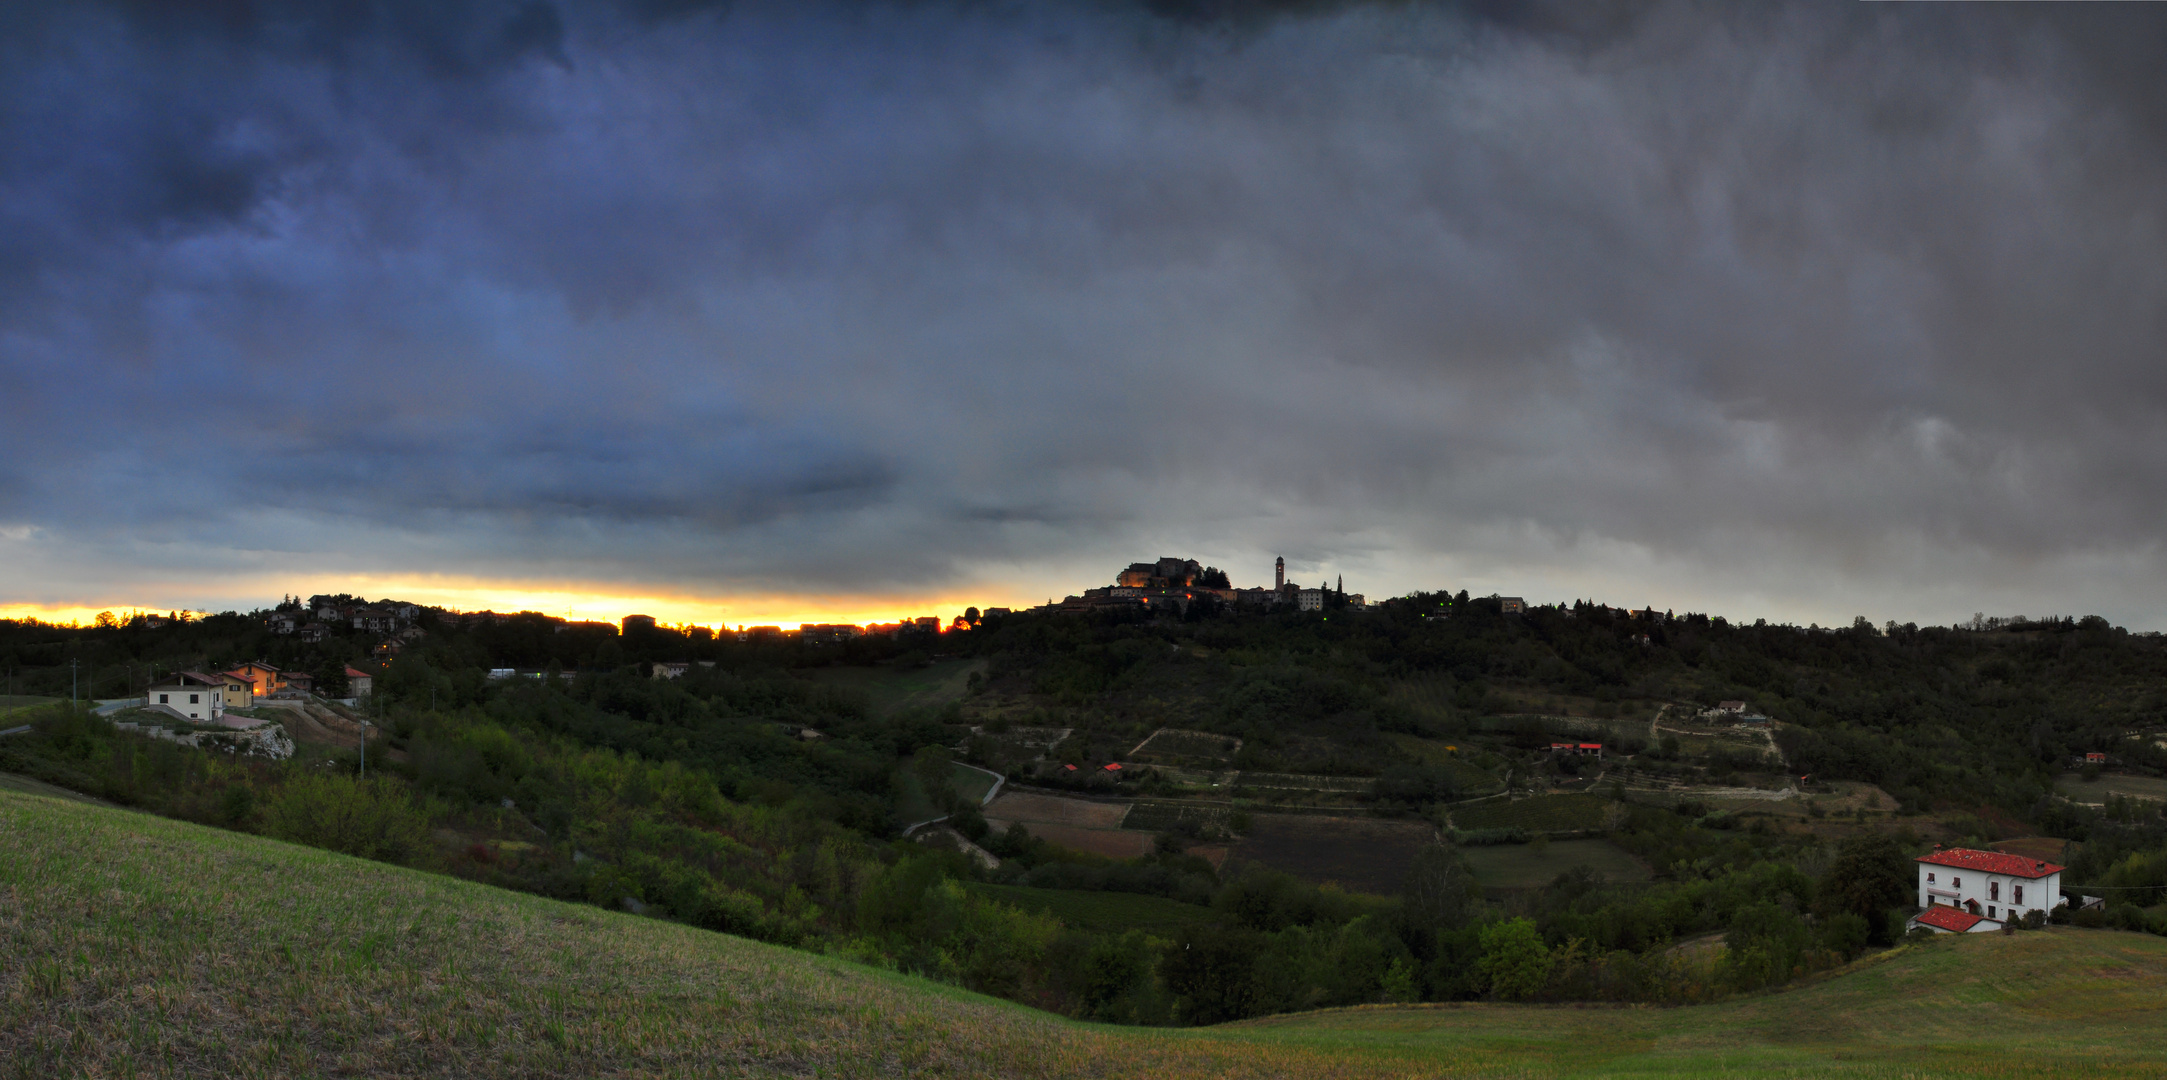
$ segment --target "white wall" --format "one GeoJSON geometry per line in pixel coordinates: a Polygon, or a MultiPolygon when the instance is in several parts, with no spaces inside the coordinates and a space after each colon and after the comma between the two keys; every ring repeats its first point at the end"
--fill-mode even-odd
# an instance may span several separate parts
{"type": "Polygon", "coordinates": [[[2042,878],[2023,878],[1918,862],[1918,904],[1923,908],[1932,903],[1953,904],[1969,911],[1968,902],[1977,901],[1981,915],[2005,921],[2020,918],[2032,910],[2048,911],[2061,902],[2059,871],[2042,878]],[[2015,888],[2022,886],[2024,899],[2020,904],[2015,899],[2015,888]],[[1998,898],[1992,886],[1997,884],[1999,888],[1998,898]]]}

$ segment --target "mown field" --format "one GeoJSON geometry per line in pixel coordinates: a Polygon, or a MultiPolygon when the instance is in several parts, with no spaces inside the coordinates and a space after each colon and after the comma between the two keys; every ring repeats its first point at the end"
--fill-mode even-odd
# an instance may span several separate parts
{"type": "Polygon", "coordinates": [[[1535,797],[1512,801],[1491,801],[1453,808],[1450,813],[1453,826],[1463,829],[1514,827],[1536,832],[1546,832],[1600,829],[1608,799],[1593,794],[1566,794],[1535,797]]]}
{"type": "Polygon", "coordinates": [[[2117,794],[2127,797],[2167,802],[2167,780],[2150,777],[2111,773],[2101,775],[2096,780],[2086,781],[2077,772],[2062,775],[2057,786],[2074,801],[2095,804],[2104,804],[2109,796],[2117,794]]]}
{"type": "Polygon", "coordinates": [[[1370,1007],[1273,1018],[1200,1030],[1158,1031],[1075,1024],[1020,1006],[821,956],[138,814],[30,795],[0,792],[0,1076],[661,1077],[665,1076],[1216,1077],[1840,1076],[2157,1077],[2167,1059],[2167,940],[2146,935],[2074,930],[1942,938],[1869,961],[1850,973],[1777,994],[1690,1008],[1370,1007]]]}
{"type": "Polygon", "coordinates": [[[1258,813],[1253,816],[1250,832],[1232,846],[1227,866],[1254,862],[1314,883],[1337,885],[1349,891],[1385,896],[1396,895],[1421,848],[1435,841],[1435,827],[1420,821],[1369,818],[1258,813]]]}
{"type": "Polygon", "coordinates": [[[1606,840],[1564,840],[1541,845],[1511,844],[1463,848],[1462,852],[1481,886],[1503,890],[1546,886],[1560,874],[1583,865],[1611,882],[1638,882],[1650,879],[1650,871],[1641,861],[1606,840]]]}

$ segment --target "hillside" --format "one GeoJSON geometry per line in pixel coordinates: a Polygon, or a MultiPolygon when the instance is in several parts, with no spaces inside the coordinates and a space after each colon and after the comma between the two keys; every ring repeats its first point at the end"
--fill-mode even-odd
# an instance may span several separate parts
{"type": "Polygon", "coordinates": [[[2078,930],[1934,941],[1850,974],[1776,995],[1677,1010],[1478,1006],[1350,1009],[1189,1031],[1147,1031],[1070,1023],[1016,1005],[803,952],[136,813],[0,791],[0,1060],[11,1075],[675,1076],[680,1075],[1216,1076],[1831,1075],[2154,1075],[2167,1055],[2167,940],[2133,934],[2078,930]]]}

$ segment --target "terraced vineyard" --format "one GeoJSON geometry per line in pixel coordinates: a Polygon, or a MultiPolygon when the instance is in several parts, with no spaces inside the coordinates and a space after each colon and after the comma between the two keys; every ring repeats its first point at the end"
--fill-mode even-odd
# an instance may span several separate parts
{"type": "Polygon", "coordinates": [[[1229,831],[1230,809],[1222,806],[1174,802],[1138,802],[1133,805],[1122,823],[1124,828],[1154,832],[1174,831],[1185,825],[1193,827],[1202,835],[1215,835],[1229,831]]]}

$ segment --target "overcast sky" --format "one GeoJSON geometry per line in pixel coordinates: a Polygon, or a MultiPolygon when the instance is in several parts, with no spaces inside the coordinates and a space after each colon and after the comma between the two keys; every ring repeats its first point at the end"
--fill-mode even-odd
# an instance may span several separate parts
{"type": "Polygon", "coordinates": [[[1821,623],[2096,612],[2133,628],[2167,629],[2167,72],[2167,21],[2141,5],[1619,5],[1576,7],[1186,3],[205,3],[18,5],[0,13],[0,606],[248,608],[327,588],[614,616],[636,601],[670,618],[731,622],[1041,601],[1102,583],[1129,560],[1189,555],[1257,585],[1282,553],[1298,582],[1337,574],[1372,598],[1437,587],[1821,623]]]}

